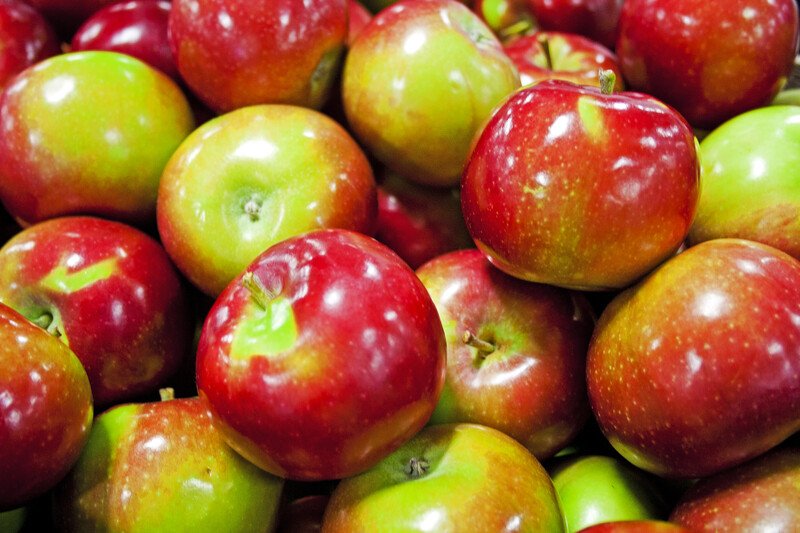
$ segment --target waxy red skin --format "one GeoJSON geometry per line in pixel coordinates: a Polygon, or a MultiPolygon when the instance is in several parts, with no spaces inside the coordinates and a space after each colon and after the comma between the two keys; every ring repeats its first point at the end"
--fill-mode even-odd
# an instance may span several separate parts
{"type": "Polygon", "coordinates": [[[694,530],[688,529],[679,525],[664,521],[650,520],[636,520],[632,521],[609,522],[588,527],[579,531],[579,533],[693,533],[694,530]]]}
{"type": "Polygon", "coordinates": [[[219,113],[254,104],[277,103],[300,105],[318,109],[325,103],[331,85],[338,72],[339,61],[347,39],[348,0],[277,0],[266,2],[253,2],[246,0],[174,0],[169,23],[170,40],[179,72],[194,93],[205,103],[219,113]]]}
{"type": "Polygon", "coordinates": [[[180,77],[173,58],[167,32],[171,2],[163,0],[133,0],[109,5],[94,14],[77,30],[71,42],[72,51],[89,50],[104,50],[120,52],[133,56],[157,68],[177,81],[180,77]]]}
{"type": "Polygon", "coordinates": [[[388,246],[415,269],[435,257],[457,249],[472,248],[474,244],[466,228],[461,211],[460,197],[457,189],[437,189],[415,184],[389,172],[378,187],[378,207],[376,239],[388,246]]]}
{"type": "Polygon", "coordinates": [[[786,448],[771,452],[739,467],[700,481],[686,492],[670,516],[670,520],[697,532],[708,531],[795,531],[800,529],[800,448],[786,448]]]}
{"type": "Polygon", "coordinates": [[[76,354],[86,368],[96,405],[105,406],[158,388],[177,368],[190,346],[192,326],[180,280],[165,251],[156,241],[138,230],[120,223],[89,217],[66,217],[51,220],[29,227],[15,236],[0,249],[0,300],[32,320],[49,311],[55,318],[50,330],[57,328],[61,338],[76,354]],[[97,276],[80,280],[80,276],[91,276],[93,267],[97,276]]]}
{"type": "Polygon", "coordinates": [[[591,406],[602,430],[616,450],[637,467],[665,477],[693,478],[708,476],[744,462],[768,450],[800,429],[800,382],[797,369],[800,365],[800,262],[774,248],[744,240],[724,239],[703,242],[677,255],[636,286],[620,294],[603,312],[596,328],[587,359],[587,382],[591,406]]]}
{"type": "Polygon", "coordinates": [[[610,48],[614,47],[616,42],[620,14],[624,0],[527,0],[528,5],[541,29],[564,32],[581,34],[610,48]]]}
{"type": "Polygon", "coordinates": [[[416,271],[436,303],[448,342],[448,364],[446,385],[430,423],[468,422],[493,427],[516,439],[541,460],[553,455],[573,439],[589,416],[585,382],[585,357],[594,322],[588,303],[580,294],[553,287],[525,282],[507,275],[492,266],[480,251],[472,249],[453,252],[437,257],[416,271]],[[479,351],[463,342],[463,336],[466,331],[496,346],[495,351],[482,358],[479,351]]]}
{"type": "Polygon", "coordinates": [[[620,21],[620,32],[616,50],[629,87],[652,95],[675,107],[695,128],[712,129],[726,120],[753,108],[765,105],[776,95],[788,79],[797,50],[798,34],[798,9],[794,0],[735,0],[729,1],[687,0],[633,0],[625,2],[620,21]]]}
{"type": "Polygon", "coordinates": [[[372,15],[364,5],[357,0],[348,0],[348,14],[349,18],[348,27],[348,36],[347,40],[348,46],[352,45],[355,39],[361,31],[372,19],[372,15]]]}
{"type": "Polygon", "coordinates": [[[0,511],[6,511],[25,504],[49,490],[65,476],[78,457],[91,429],[93,413],[91,390],[85,371],[73,353],[63,344],[7,306],[0,304],[0,511]]]}
{"type": "Polygon", "coordinates": [[[46,58],[60,53],[59,43],[53,30],[45,19],[31,6],[18,0],[1,0],[0,5],[0,42],[2,46],[0,50],[0,91],[11,78],[28,67],[46,58]]]}
{"type": "MultiPolygon", "coordinates": [[[[239,275],[220,296],[206,318],[197,353],[197,380],[200,396],[208,405],[230,445],[261,468],[288,479],[313,480],[345,478],[371,467],[421,429],[435,407],[444,381],[445,361],[445,339],[435,306],[412,270],[385,246],[364,235],[346,230],[319,230],[286,240],[268,249],[245,270],[275,295],[269,306],[291,304],[287,313],[297,329],[290,342],[266,355],[246,329],[268,328],[263,314],[239,275]],[[242,347],[238,356],[235,351],[238,342],[242,347]]],[[[262,338],[275,331],[261,331],[262,338]]]]}
{"type": "Polygon", "coordinates": [[[623,78],[615,54],[601,45],[577,34],[541,31],[503,43],[505,51],[515,64],[519,72],[522,86],[528,85],[549,79],[559,79],[583,85],[600,86],[599,70],[612,70],[616,76],[614,91],[621,91],[624,87],[623,78]],[[548,68],[544,50],[540,38],[548,41],[551,50],[552,68],[548,68]]]}
{"type": "Polygon", "coordinates": [[[475,144],[462,179],[462,208],[467,226],[475,242],[495,266],[516,277],[537,282],[587,290],[610,289],[628,286],[670,256],[683,242],[693,219],[699,193],[699,164],[692,129],[675,111],[650,97],[636,93],[602,94],[597,88],[583,87],[559,80],[548,80],[516,92],[494,113],[475,144]]]}

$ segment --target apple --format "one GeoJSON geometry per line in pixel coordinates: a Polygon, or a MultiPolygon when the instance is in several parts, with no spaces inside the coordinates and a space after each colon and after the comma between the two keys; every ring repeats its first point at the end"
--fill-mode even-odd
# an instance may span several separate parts
{"type": "Polygon", "coordinates": [[[277,533],[320,533],[324,513],[330,497],[326,495],[311,495],[294,500],[287,505],[281,513],[278,524],[277,533]]]}
{"type": "Polygon", "coordinates": [[[60,53],[59,43],[53,30],[49,24],[33,7],[19,0],[1,0],[0,5],[0,57],[0,92],[6,86],[10,79],[32,65],[47,58],[60,53]]]}
{"type": "Polygon", "coordinates": [[[725,237],[734,237],[758,241],[772,246],[800,259],[800,159],[800,106],[773,106],[751,110],[724,123],[703,140],[700,146],[703,184],[695,220],[689,234],[690,241],[694,243],[725,237]]]}
{"type": "Polygon", "coordinates": [[[81,363],[69,348],[9,307],[0,303],[0,511],[9,511],[25,504],[53,488],[67,473],[77,459],[88,437],[93,415],[92,399],[89,381],[81,363]]]}
{"type": "Polygon", "coordinates": [[[536,30],[538,26],[531,12],[527,0],[475,0],[473,10],[479,17],[499,38],[503,42],[511,42],[517,38],[528,34],[536,30]]]}
{"type": "Polygon", "coordinates": [[[493,427],[514,438],[541,460],[551,456],[568,444],[578,433],[589,416],[585,382],[585,358],[594,322],[588,303],[580,294],[553,287],[525,282],[507,275],[492,266],[480,251],[474,249],[452,252],[435,258],[417,270],[417,275],[426,287],[437,307],[445,332],[447,344],[447,375],[444,389],[430,422],[434,424],[468,422],[493,427]]]}
{"type": "Polygon", "coordinates": [[[27,510],[24,506],[19,508],[6,511],[0,513],[0,531],[7,533],[18,533],[24,526],[27,514],[27,510]]]}
{"type": "Polygon", "coordinates": [[[51,57],[24,71],[7,87],[0,100],[0,198],[14,218],[28,224],[67,214],[91,214],[138,224],[148,223],[155,214],[158,183],[167,160],[194,126],[188,102],[176,84],[161,72],[130,56],[107,51],[85,51],[51,57]]]}
{"type": "Polygon", "coordinates": [[[106,406],[154,390],[175,372],[190,346],[192,326],[180,279],[163,248],[149,236],[124,224],[91,217],[63,217],[42,222],[23,230],[0,248],[0,301],[14,309],[58,338],[77,355],[87,372],[96,406],[106,406]]]}
{"type": "Polygon", "coordinates": [[[37,10],[54,26],[58,33],[65,41],[69,41],[71,37],[79,26],[94,13],[119,0],[23,0],[37,10]]]}
{"type": "Polygon", "coordinates": [[[673,511],[670,520],[694,531],[793,531],[800,529],[800,448],[787,448],[771,452],[741,466],[702,480],[689,489],[673,511]]]}
{"type": "Polygon", "coordinates": [[[268,472],[294,480],[340,479],[369,469],[420,430],[428,420],[440,395],[445,375],[445,338],[436,308],[415,273],[391,250],[365,235],[342,229],[317,230],[284,240],[266,250],[233,281],[217,299],[204,324],[197,355],[197,382],[199,391],[228,442],[239,453],[268,472]]]}
{"type": "Polygon", "coordinates": [[[624,4],[620,20],[620,32],[616,50],[628,87],[653,95],[674,107],[695,127],[711,129],[737,115],[770,102],[788,79],[798,47],[798,8],[795,0],[628,0],[624,4]]]}
{"type": "Polygon", "coordinates": [[[283,481],[260,470],[230,449],[216,430],[203,403],[196,398],[149,403],[119,405],[98,416],[80,459],[54,495],[54,517],[58,531],[70,532],[99,531],[131,532],[162,531],[233,532],[274,531],[283,481]]]}
{"type": "Polygon", "coordinates": [[[406,178],[426,185],[449,187],[457,184],[473,138],[497,104],[519,86],[518,73],[493,34],[466,6],[454,0],[403,0],[380,12],[363,30],[350,49],[345,62],[342,84],[343,103],[348,123],[356,136],[379,161],[406,178]]]}
{"type": "Polygon", "coordinates": [[[516,441],[497,430],[477,425],[459,424],[428,427],[369,471],[341,482],[334,491],[324,517],[322,533],[354,533],[382,531],[459,531],[490,532],[509,531],[563,532],[564,528],[556,494],[549,476],[533,455],[516,441]]]}
{"type": "Polygon", "coordinates": [[[619,21],[623,0],[527,0],[529,8],[542,30],[554,31],[580,34],[607,47],[615,47],[619,21]]]}
{"type": "Polygon", "coordinates": [[[161,178],[157,214],[159,234],[168,253],[187,278],[208,295],[216,296],[257,256],[271,245],[291,236],[315,229],[337,227],[368,233],[373,231],[377,208],[376,187],[369,162],[359,146],[341,126],[321,113],[297,106],[264,105],[245,108],[228,113],[201,126],[182,143],[168,163],[161,178]]]}
{"type": "Polygon", "coordinates": [[[654,520],[634,520],[628,521],[608,522],[591,526],[580,531],[579,533],[692,533],[692,531],[676,524],[669,522],[654,520]]]}
{"type": "Polygon", "coordinates": [[[195,94],[214,111],[224,112],[255,104],[288,104],[319,108],[324,104],[338,70],[346,42],[348,13],[347,0],[275,0],[267,2],[254,2],[242,0],[174,0],[169,22],[169,32],[174,55],[180,74],[195,94]]]}
{"type": "Polygon", "coordinates": [[[616,56],[604,46],[576,34],[540,31],[516,39],[504,44],[505,51],[515,64],[520,74],[521,84],[525,86],[549,79],[560,79],[582,85],[600,86],[599,72],[605,70],[613,70],[615,77],[614,91],[622,91],[624,86],[621,72],[617,64],[616,56]]]}
{"type": "Polygon", "coordinates": [[[666,518],[668,511],[666,501],[653,482],[642,473],[621,460],[615,458],[595,455],[587,455],[562,460],[549,470],[559,499],[568,532],[576,532],[593,525],[605,522],[628,520],[641,520],[666,518]]]}
{"type": "Polygon", "coordinates": [[[800,106],[800,88],[796,87],[791,88],[787,88],[779,92],[770,103],[770,105],[791,105],[800,106]]]}
{"type": "Polygon", "coordinates": [[[637,285],[620,294],[601,315],[590,346],[587,362],[587,379],[590,402],[599,425],[615,449],[636,466],[664,477],[694,478],[708,476],[740,464],[764,452],[800,430],[800,386],[796,370],[800,363],[800,262],[773,247],[738,239],[719,239],[695,245],[670,260],[637,285]]]}
{"type": "Polygon", "coordinates": [[[363,29],[372,19],[372,15],[362,3],[358,0],[348,0],[348,15],[349,19],[348,30],[347,45],[352,47],[352,44],[363,29]]]}
{"type": "Polygon", "coordinates": [[[93,14],[77,31],[71,41],[72,51],[93,50],[103,50],[114,51],[131,55],[160,70],[180,83],[180,77],[172,55],[167,31],[171,2],[164,0],[130,0],[112,4],[93,14]]]}
{"type": "Polygon", "coordinates": [[[378,207],[375,237],[393,250],[413,268],[417,268],[435,257],[454,250],[475,247],[466,228],[461,211],[460,195],[457,189],[441,189],[422,186],[403,178],[391,172],[386,172],[378,188],[378,207]]]}
{"type": "Polygon", "coordinates": [[[516,91],[492,116],[478,138],[465,169],[461,189],[462,208],[467,226],[476,244],[496,267],[515,277],[536,282],[586,290],[607,290],[628,286],[674,253],[689,231],[699,193],[699,164],[692,129],[676,112],[651,97],[636,93],[610,93],[614,74],[609,75],[603,90],[551,79],[516,91]]]}

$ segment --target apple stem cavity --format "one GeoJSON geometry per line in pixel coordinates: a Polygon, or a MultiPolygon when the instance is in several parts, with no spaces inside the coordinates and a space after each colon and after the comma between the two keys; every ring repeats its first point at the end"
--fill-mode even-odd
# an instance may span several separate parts
{"type": "Polygon", "coordinates": [[[494,352],[497,347],[493,344],[477,337],[470,331],[465,331],[462,337],[464,343],[478,350],[484,357],[494,352]]]}
{"type": "Polygon", "coordinates": [[[253,197],[248,200],[244,205],[244,211],[249,217],[252,222],[257,222],[260,218],[261,204],[257,199],[253,197]]]}
{"type": "Polygon", "coordinates": [[[615,73],[611,70],[607,69],[599,69],[599,75],[600,89],[602,94],[608,95],[612,94],[616,81],[616,77],[615,73]]]}
{"type": "Polygon", "coordinates": [[[430,467],[428,460],[412,457],[407,464],[405,468],[405,472],[410,478],[414,479],[418,479],[425,475],[428,471],[430,467]]]}
{"type": "Polygon", "coordinates": [[[164,402],[165,401],[175,400],[175,390],[171,387],[160,388],[159,391],[160,401],[164,402]]]}
{"type": "Polygon", "coordinates": [[[60,338],[62,336],[62,332],[60,331],[52,313],[45,311],[39,316],[32,320],[32,322],[48,332],[51,335],[56,338],[60,338]]]}
{"type": "Polygon", "coordinates": [[[246,272],[242,277],[241,284],[250,294],[250,295],[255,302],[262,310],[266,310],[269,306],[270,302],[275,298],[275,294],[266,288],[260,280],[254,276],[252,272],[246,272]]]}
{"type": "Polygon", "coordinates": [[[553,64],[551,52],[551,49],[548,38],[544,36],[537,37],[537,41],[541,47],[544,55],[545,61],[545,66],[548,70],[553,71],[553,64]]]}

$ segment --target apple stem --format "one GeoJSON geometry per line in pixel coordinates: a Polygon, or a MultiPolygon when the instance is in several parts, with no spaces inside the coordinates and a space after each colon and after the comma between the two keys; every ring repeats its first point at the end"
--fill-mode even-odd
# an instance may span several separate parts
{"type": "Polygon", "coordinates": [[[496,347],[495,345],[489,342],[483,340],[477,337],[470,331],[465,331],[462,337],[463,342],[468,345],[475,348],[481,352],[484,356],[488,355],[495,351],[496,347]]]}
{"type": "Polygon", "coordinates": [[[259,279],[254,276],[252,272],[247,272],[242,276],[241,285],[248,290],[252,298],[261,309],[265,310],[268,308],[270,301],[275,298],[275,294],[267,289],[259,279]]]}
{"type": "Polygon", "coordinates": [[[430,466],[429,462],[424,459],[420,459],[413,456],[409,461],[405,468],[406,474],[413,479],[418,479],[424,475],[429,470],[430,466]]]}
{"type": "Polygon", "coordinates": [[[548,38],[544,36],[537,37],[537,41],[542,48],[544,54],[546,66],[547,70],[553,70],[553,65],[551,51],[548,38]]]}
{"type": "Polygon", "coordinates": [[[160,388],[159,391],[160,401],[169,401],[175,399],[175,392],[173,388],[170,387],[160,388]]]}
{"type": "Polygon", "coordinates": [[[608,69],[599,69],[599,75],[600,87],[602,94],[608,95],[612,94],[615,85],[616,79],[616,74],[612,70],[608,69]]]}

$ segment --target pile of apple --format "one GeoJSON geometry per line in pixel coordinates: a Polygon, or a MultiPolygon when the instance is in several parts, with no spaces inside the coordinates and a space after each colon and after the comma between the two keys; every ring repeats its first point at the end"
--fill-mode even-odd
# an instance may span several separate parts
{"type": "Polygon", "coordinates": [[[575,532],[800,531],[800,93],[787,87],[798,49],[798,7],[794,0],[479,0],[266,0],[0,0],[0,275],[0,531],[575,532]]]}

